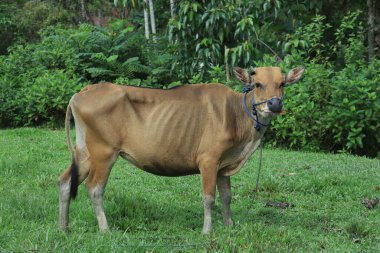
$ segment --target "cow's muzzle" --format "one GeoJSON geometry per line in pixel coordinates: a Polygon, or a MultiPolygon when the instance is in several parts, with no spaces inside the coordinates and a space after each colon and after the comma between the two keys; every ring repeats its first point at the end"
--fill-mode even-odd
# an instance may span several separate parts
{"type": "Polygon", "coordinates": [[[276,98],[278,97],[274,97],[272,98],[267,101],[267,105],[269,110],[274,113],[280,113],[282,111],[283,105],[282,99],[276,98]]]}

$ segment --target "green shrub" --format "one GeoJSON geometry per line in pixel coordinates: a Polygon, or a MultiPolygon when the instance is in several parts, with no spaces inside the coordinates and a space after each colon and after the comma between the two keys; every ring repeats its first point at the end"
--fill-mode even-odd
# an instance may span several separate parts
{"type": "Polygon", "coordinates": [[[334,149],[346,151],[352,151],[359,154],[377,155],[379,151],[377,147],[380,142],[380,105],[379,101],[380,95],[380,60],[374,60],[370,65],[357,65],[351,64],[336,74],[332,80],[331,97],[326,115],[326,126],[332,132],[335,145],[334,149]]]}
{"type": "Polygon", "coordinates": [[[283,46],[283,51],[286,53],[298,54],[302,55],[306,59],[311,59],[316,62],[326,62],[330,58],[331,54],[331,47],[324,40],[325,35],[332,26],[324,21],[326,17],[318,15],[316,15],[309,24],[299,28],[292,34],[286,34],[286,41],[283,46]]]}
{"type": "Polygon", "coordinates": [[[83,24],[76,30],[72,30],[73,35],[69,37],[74,41],[74,45],[78,45],[77,50],[77,56],[80,65],[78,73],[85,77],[93,83],[101,81],[113,81],[118,78],[134,78],[138,77],[146,78],[150,72],[150,68],[146,64],[144,53],[144,48],[145,40],[141,31],[134,31],[134,26],[112,26],[112,22],[110,26],[121,30],[116,30],[104,28],[94,27],[87,24],[83,24]]]}
{"type": "MultiPolygon", "coordinates": [[[[144,85],[152,86],[157,85],[152,78],[149,83],[145,81],[151,69],[147,65],[147,59],[144,55],[146,51],[142,42],[144,38],[141,32],[134,32],[134,27],[126,26],[124,20],[118,30],[100,28],[85,24],[76,29],[65,29],[57,27],[49,27],[39,32],[41,39],[40,43],[11,46],[9,55],[0,57],[0,80],[1,88],[0,101],[2,105],[0,109],[0,127],[10,127],[26,125],[54,124],[63,118],[65,109],[71,95],[86,83],[95,83],[100,81],[131,80],[139,80],[144,81],[144,85]]],[[[156,77],[160,76],[160,72],[156,72],[156,77]]]]}
{"type": "Polygon", "coordinates": [[[20,100],[24,108],[22,122],[26,125],[31,125],[45,123],[52,125],[58,125],[63,122],[67,105],[72,95],[80,90],[85,85],[80,83],[79,78],[74,75],[70,76],[61,70],[46,72],[35,79],[31,86],[22,86],[20,100]]]}
{"type": "Polygon", "coordinates": [[[27,74],[23,75],[18,78],[19,83],[11,83],[16,80],[10,80],[5,76],[1,76],[0,81],[3,90],[0,94],[0,102],[2,105],[0,108],[0,127],[37,125],[42,124],[47,124],[51,126],[62,125],[65,114],[66,107],[71,96],[85,85],[79,78],[74,75],[70,75],[62,70],[56,70],[54,71],[45,71],[39,74],[38,78],[33,79],[27,74]]]}
{"type": "MultiPolygon", "coordinates": [[[[36,44],[29,44],[25,46],[18,45],[11,48],[9,55],[0,57],[0,80],[1,90],[0,101],[1,105],[0,112],[0,126],[5,127],[38,124],[48,121],[46,117],[41,117],[41,109],[40,100],[36,101],[35,98],[39,96],[35,93],[31,95],[33,90],[37,90],[37,86],[44,85],[41,80],[47,81],[50,72],[52,78],[51,83],[57,83],[61,82],[63,83],[72,79],[78,84],[80,83],[73,72],[78,64],[75,58],[74,49],[70,47],[69,42],[58,36],[51,36],[41,41],[43,42],[36,44]]],[[[67,90],[66,93],[74,94],[74,90],[67,90]]],[[[58,117],[55,113],[50,119],[58,117]]],[[[41,90],[43,95],[48,95],[41,90]]],[[[52,111],[57,110],[53,106],[52,111]]],[[[68,99],[64,100],[67,104],[68,99]]]]}

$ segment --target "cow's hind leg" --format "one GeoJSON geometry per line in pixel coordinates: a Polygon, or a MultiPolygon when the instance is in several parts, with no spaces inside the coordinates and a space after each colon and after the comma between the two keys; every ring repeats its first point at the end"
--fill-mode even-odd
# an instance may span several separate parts
{"type": "Polygon", "coordinates": [[[70,189],[71,181],[70,183],[71,165],[61,176],[59,180],[59,228],[63,230],[67,230],[69,219],[68,221],[69,217],[70,193],[70,189]]]}
{"type": "Polygon", "coordinates": [[[230,177],[228,176],[218,176],[217,179],[217,185],[221,200],[223,209],[224,225],[229,226],[233,225],[233,222],[231,216],[231,212],[230,205],[232,197],[231,190],[230,177]]]}
{"type": "Polygon", "coordinates": [[[77,182],[78,186],[87,176],[89,172],[89,166],[87,156],[84,152],[77,151],[76,152],[77,161],[73,160],[72,164],[67,169],[59,178],[59,228],[63,230],[67,230],[69,219],[69,212],[70,200],[75,197],[72,191],[70,194],[71,182],[71,178],[72,170],[76,170],[74,174],[77,176],[77,182]]]}
{"type": "Polygon", "coordinates": [[[88,193],[93,205],[96,215],[100,231],[105,231],[109,230],[109,229],[103,206],[103,197],[106,184],[107,183],[110,171],[117,157],[117,153],[116,152],[104,150],[102,151],[98,149],[95,156],[91,158],[91,166],[89,175],[86,181],[86,186],[88,193]]]}

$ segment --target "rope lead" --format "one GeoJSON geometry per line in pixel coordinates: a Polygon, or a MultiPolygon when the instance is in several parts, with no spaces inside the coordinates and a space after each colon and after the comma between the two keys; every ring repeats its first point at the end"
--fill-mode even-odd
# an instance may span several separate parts
{"type": "Polygon", "coordinates": [[[256,180],[256,184],[255,189],[253,193],[253,200],[255,200],[258,192],[259,183],[260,173],[261,175],[262,162],[262,158],[263,144],[264,140],[261,141],[263,142],[261,142],[259,147],[260,149],[259,165],[258,174],[256,180]]]}

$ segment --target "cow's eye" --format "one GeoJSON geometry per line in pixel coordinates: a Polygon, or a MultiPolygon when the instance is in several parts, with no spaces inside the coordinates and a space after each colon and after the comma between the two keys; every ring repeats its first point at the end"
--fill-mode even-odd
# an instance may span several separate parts
{"type": "Polygon", "coordinates": [[[260,83],[255,83],[256,88],[262,88],[264,86],[260,83]]]}
{"type": "Polygon", "coordinates": [[[285,86],[285,82],[283,82],[280,84],[280,88],[284,87],[285,86]]]}

